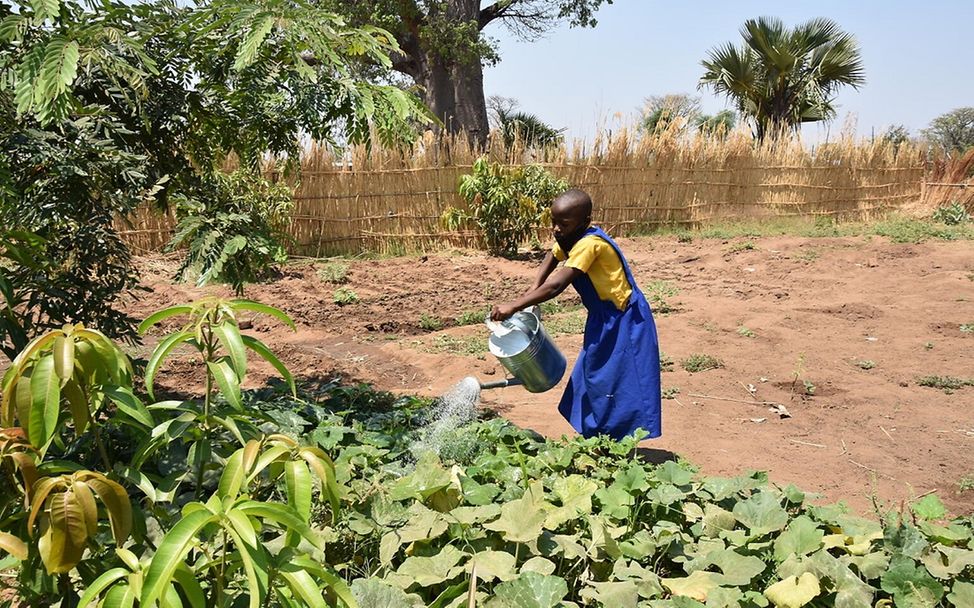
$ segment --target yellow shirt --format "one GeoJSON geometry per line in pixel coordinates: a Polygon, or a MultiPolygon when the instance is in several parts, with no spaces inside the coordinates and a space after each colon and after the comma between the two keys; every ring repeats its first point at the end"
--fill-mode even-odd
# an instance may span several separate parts
{"type": "Polygon", "coordinates": [[[632,289],[627,279],[621,262],[613,247],[606,241],[595,235],[590,235],[582,238],[572,247],[567,259],[559,244],[555,243],[552,250],[554,257],[559,261],[564,261],[566,267],[575,268],[587,274],[600,298],[605,301],[611,301],[620,310],[624,310],[632,293],[632,289]]]}

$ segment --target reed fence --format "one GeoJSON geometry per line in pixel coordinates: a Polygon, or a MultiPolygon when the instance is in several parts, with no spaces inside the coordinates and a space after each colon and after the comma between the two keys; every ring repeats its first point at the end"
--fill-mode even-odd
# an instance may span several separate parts
{"type": "MultiPolygon", "coordinates": [[[[926,172],[923,151],[877,143],[845,141],[808,149],[795,140],[757,145],[742,132],[723,138],[699,137],[688,140],[666,135],[633,139],[624,131],[589,145],[527,153],[494,145],[486,152],[495,160],[511,163],[538,162],[573,185],[589,192],[596,203],[595,221],[619,236],[663,226],[695,227],[712,223],[786,217],[829,217],[844,221],[869,220],[920,201],[926,172]]],[[[316,257],[367,252],[396,253],[482,245],[477,231],[450,231],[441,226],[440,217],[447,208],[464,204],[457,192],[458,178],[469,170],[478,153],[457,140],[444,141],[425,138],[410,152],[357,148],[341,158],[320,147],[310,149],[303,160],[290,229],[292,253],[316,257]]],[[[141,209],[120,232],[138,251],[158,250],[172,235],[173,219],[141,209]]]]}

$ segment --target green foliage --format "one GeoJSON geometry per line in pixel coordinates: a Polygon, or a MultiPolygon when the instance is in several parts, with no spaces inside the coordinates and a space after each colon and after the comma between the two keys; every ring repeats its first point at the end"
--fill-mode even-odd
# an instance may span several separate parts
{"type": "Polygon", "coordinates": [[[960,107],[945,113],[932,120],[929,127],[923,131],[924,136],[935,145],[948,152],[963,152],[974,146],[974,107],[960,107]]]}
{"type": "Polygon", "coordinates": [[[942,206],[935,210],[930,218],[934,221],[942,223],[951,226],[972,222],[971,216],[965,207],[962,203],[956,201],[950,204],[942,206]]]}
{"type": "Polygon", "coordinates": [[[337,262],[326,262],[317,268],[317,276],[321,281],[333,284],[344,284],[348,282],[348,276],[349,268],[348,264],[337,262]]]}
{"type": "Polygon", "coordinates": [[[679,289],[669,281],[661,280],[653,280],[646,284],[644,288],[644,292],[649,302],[654,313],[661,314],[667,314],[678,310],[668,301],[679,293],[679,289]]]}
{"type": "Polygon", "coordinates": [[[738,335],[749,338],[753,338],[756,337],[756,333],[748,328],[743,326],[739,326],[737,330],[738,335]]]}
{"type": "Polygon", "coordinates": [[[443,321],[436,316],[423,313],[420,317],[419,324],[420,328],[429,331],[437,331],[443,328],[443,321]]]}
{"type": "Polygon", "coordinates": [[[802,123],[829,120],[835,116],[834,95],[842,85],[857,87],[865,82],[860,50],[853,36],[841,30],[835,22],[827,19],[812,19],[793,28],[787,28],[780,19],[769,17],[746,20],[740,31],[744,42],[739,46],[729,43],[711,50],[708,58],[702,62],[705,72],[700,81],[701,86],[711,86],[715,93],[724,95],[734,102],[742,116],[754,121],[756,136],[760,139],[798,128],[802,123]]]}
{"type": "Polygon", "coordinates": [[[544,320],[544,326],[546,331],[550,336],[555,337],[563,335],[579,335],[584,333],[587,317],[587,312],[580,310],[574,310],[574,311],[550,317],[544,320]]]}
{"type": "Polygon", "coordinates": [[[435,337],[430,344],[430,348],[435,352],[446,353],[464,356],[476,356],[482,359],[488,351],[487,341],[483,336],[477,335],[463,335],[457,336],[446,334],[442,334],[435,337]]]}
{"type": "Polygon", "coordinates": [[[941,389],[948,394],[967,386],[974,386],[974,378],[967,379],[951,376],[945,376],[929,375],[917,378],[917,385],[922,386],[941,389]]]}
{"type": "Polygon", "coordinates": [[[483,324],[489,312],[486,308],[483,309],[463,311],[456,319],[456,325],[461,326],[483,324]]]}
{"type": "Polygon", "coordinates": [[[966,324],[962,324],[959,326],[959,330],[963,333],[974,333],[974,323],[968,323],[966,324]]]}
{"type": "Polygon", "coordinates": [[[50,261],[45,254],[46,242],[33,233],[8,231],[0,233],[0,294],[4,298],[0,310],[0,350],[11,360],[24,349],[29,341],[28,335],[34,333],[33,319],[25,309],[30,297],[30,290],[22,281],[21,275],[25,272],[49,271],[50,261]]]}
{"type": "Polygon", "coordinates": [[[497,111],[497,118],[505,146],[511,149],[515,144],[529,148],[543,148],[559,144],[563,139],[564,128],[557,129],[549,125],[533,114],[522,112],[509,112],[497,111]]]}
{"type": "Polygon", "coordinates": [[[341,306],[357,303],[360,299],[354,290],[346,287],[342,287],[333,292],[333,302],[341,306]]]}
{"type": "Polygon", "coordinates": [[[737,126],[737,113],[732,110],[723,110],[713,115],[701,114],[695,118],[695,123],[698,131],[703,134],[717,136],[725,136],[737,126]]]}
{"type": "Polygon", "coordinates": [[[693,354],[681,361],[681,365],[685,371],[692,373],[696,373],[713,369],[721,368],[724,366],[722,361],[713,356],[705,354],[693,354]]]}
{"type": "Polygon", "coordinates": [[[872,369],[876,367],[876,363],[871,360],[859,360],[855,362],[856,366],[864,370],[868,370],[872,369]]]}
{"type": "Polygon", "coordinates": [[[756,250],[756,245],[750,240],[736,243],[727,248],[727,252],[732,254],[744,251],[756,250]]]}
{"type": "Polygon", "coordinates": [[[331,12],[289,0],[209,1],[190,5],[175,3],[80,2],[76,0],[42,0],[20,4],[0,3],[0,225],[35,234],[47,242],[47,264],[13,264],[10,269],[17,305],[8,307],[3,336],[6,352],[15,352],[37,333],[69,323],[83,323],[114,338],[135,339],[134,321],[117,307],[117,298],[137,285],[129,250],[116,233],[115,222],[126,218],[139,204],[152,202],[167,208],[172,197],[178,199],[189,259],[204,281],[227,280],[239,290],[243,282],[261,274],[281,251],[273,229],[257,220],[281,202],[277,194],[251,180],[251,188],[231,189],[245,180],[214,175],[231,155],[255,176],[267,155],[282,160],[286,170],[297,169],[302,134],[326,142],[379,140],[390,145],[413,141],[417,127],[430,122],[417,97],[395,86],[378,86],[355,76],[358,61],[392,64],[389,56],[400,51],[391,34],[375,27],[350,28],[331,12]],[[249,194],[265,196],[264,205],[249,204],[243,213],[233,207],[249,194]],[[12,308],[18,322],[10,326],[12,308]]]}
{"type": "MultiPolygon", "coordinates": [[[[728,478],[703,477],[684,462],[647,463],[634,454],[639,435],[619,442],[604,438],[548,440],[498,418],[479,419],[459,428],[444,452],[414,457],[414,447],[438,415],[439,404],[329,382],[310,388],[299,397],[273,386],[243,395],[239,409],[215,402],[206,417],[195,399],[164,401],[147,406],[154,428],[134,420],[97,420],[106,436],[115,435],[125,455],[111,473],[58,468],[84,463],[85,450],[70,450],[71,436],[52,443],[51,452],[41,457],[19,428],[0,428],[0,548],[5,568],[17,568],[16,592],[28,605],[122,603],[231,607],[273,605],[344,606],[425,605],[546,606],[582,605],[737,606],[937,605],[967,607],[974,592],[974,539],[970,518],[951,519],[935,495],[913,502],[908,513],[891,513],[880,521],[858,517],[842,506],[810,505],[796,487],[778,488],[761,472],[728,478]]],[[[233,306],[210,303],[159,311],[144,322],[144,329],[189,313],[190,323],[176,331],[216,335],[222,359],[233,372],[243,361],[231,333],[217,331],[242,311],[263,312],[284,320],[283,312],[240,300],[233,306]]],[[[57,368],[67,370],[63,345],[57,368]]]]}
{"type": "Polygon", "coordinates": [[[242,294],[245,283],[259,281],[287,259],[283,244],[293,202],[289,188],[283,184],[274,184],[247,171],[237,171],[230,174],[214,172],[204,180],[207,196],[194,200],[181,195],[176,197],[176,210],[178,221],[175,234],[166,249],[170,251],[185,247],[188,253],[177,275],[184,279],[195,275],[198,287],[215,282],[230,284],[238,296],[242,294]]]}
{"type": "Polygon", "coordinates": [[[696,123],[701,115],[700,106],[700,98],[684,94],[670,94],[662,96],[652,96],[645,99],[641,111],[642,115],[639,127],[644,131],[650,134],[664,132],[678,125],[678,130],[682,131],[692,124],[696,123]]]}
{"type": "Polygon", "coordinates": [[[471,174],[460,177],[459,192],[468,205],[467,209],[451,208],[443,213],[442,221],[450,229],[455,230],[469,224],[475,225],[482,233],[490,253],[494,255],[511,255],[517,251],[517,247],[541,225],[548,215],[551,201],[569,188],[567,182],[555,178],[542,167],[535,165],[512,167],[490,162],[485,156],[474,162],[471,174]]]}

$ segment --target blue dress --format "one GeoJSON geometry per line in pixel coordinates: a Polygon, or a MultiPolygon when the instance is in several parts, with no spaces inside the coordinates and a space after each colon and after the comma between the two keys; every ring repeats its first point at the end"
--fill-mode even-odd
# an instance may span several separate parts
{"type": "Polygon", "coordinates": [[[572,283],[588,312],[582,348],[559,406],[559,411],[579,433],[586,438],[603,434],[619,440],[641,428],[652,438],[661,436],[661,399],[659,349],[656,328],[648,302],[636,284],[624,256],[612,239],[601,229],[593,226],[586,231],[585,236],[595,235],[609,243],[617,254],[633,292],[625,311],[620,311],[613,302],[601,300],[588,275],[582,274],[572,283]]]}

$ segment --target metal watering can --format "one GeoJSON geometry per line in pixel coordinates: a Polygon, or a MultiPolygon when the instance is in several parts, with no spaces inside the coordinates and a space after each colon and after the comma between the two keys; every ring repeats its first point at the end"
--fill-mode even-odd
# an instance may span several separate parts
{"type": "Polygon", "coordinates": [[[486,323],[491,332],[488,343],[490,351],[515,378],[482,384],[480,388],[494,388],[521,384],[528,392],[539,393],[552,389],[562,378],[568,365],[565,357],[544,330],[540,318],[540,310],[537,305],[516,313],[507,320],[498,323],[487,319],[486,323]]]}

